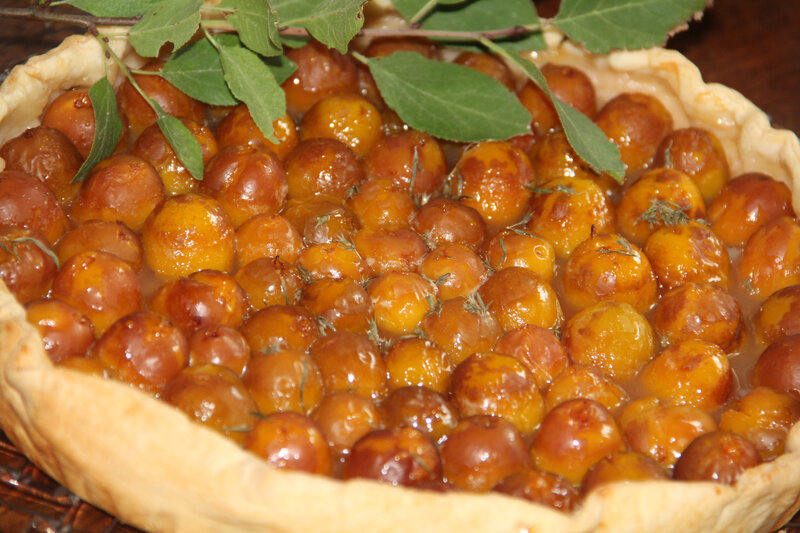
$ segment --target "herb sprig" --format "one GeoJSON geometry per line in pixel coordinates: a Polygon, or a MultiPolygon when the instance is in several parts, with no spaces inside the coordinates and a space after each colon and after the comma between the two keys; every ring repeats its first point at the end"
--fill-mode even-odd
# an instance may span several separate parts
{"type": "MultiPolygon", "coordinates": [[[[231,105],[243,101],[266,138],[273,138],[272,122],[287,113],[281,83],[294,69],[283,53],[285,47],[301,44],[310,37],[344,53],[356,35],[420,35],[457,47],[488,50],[519,66],[545,93],[552,96],[539,68],[519,52],[545,49],[543,29],[554,25],[592,52],[649,47],[664,43],[667,36],[705,8],[707,0],[617,0],[612,4],[587,0],[562,0],[557,16],[550,20],[540,18],[531,0],[394,0],[394,6],[408,23],[406,28],[388,30],[364,28],[364,0],[224,0],[216,5],[198,0],[127,0],[121,3],[104,0],[40,0],[44,8],[18,9],[0,7],[0,16],[60,20],[52,7],[67,3],[89,15],[60,15],[64,21],[83,24],[103,42],[106,38],[100,24],[128,25],[130,42],[141,57],[155,57],[169,45],[175,50],[163,68],[163,76],[192,97],[213,105],[231,105]],[[219,32],[235,32],[239,37],[219,32]]],[[[384,99],[401,118],[412,127],[447,140],[465,142],[507,138],[528,132],[529,117],[515,96],[494,79],[469,68],[399,52],[385,58],[365,60],[384,99]]],[[[617,148],[587,117],[554,97],[554,104],[566,135],[575,152],[597,172],[605,172],[622,181],[624,170],[617,148]]],[[[100,110],[91,161],[95,162],[111,154],[118,138],[113,102],[104,81],[92,101],[100,110]]],[[[178,156],[195,178],[202,179],[201,149],[182,124],[159,114],[159,123],[178,156]]],[[[87,168],[75,179],[82,180],[87,168]]]]}

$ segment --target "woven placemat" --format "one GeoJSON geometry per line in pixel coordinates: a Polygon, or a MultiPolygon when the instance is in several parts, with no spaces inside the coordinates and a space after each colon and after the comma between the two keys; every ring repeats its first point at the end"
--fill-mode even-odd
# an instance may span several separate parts
{"type": "Polygon", "coordinates": [[[27,460],[11,443],[4,434],[0,431],[0,532],[7,533],[40,532],[45,533],[142,533],[137,529],[120,523],[116,518],[85,502],[60,485],[27,460]]]}

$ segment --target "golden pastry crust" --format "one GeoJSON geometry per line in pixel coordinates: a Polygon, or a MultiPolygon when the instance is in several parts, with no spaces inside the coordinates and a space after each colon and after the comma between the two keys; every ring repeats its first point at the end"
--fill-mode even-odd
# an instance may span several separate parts
{"type": "MultiPolygon", "coordinates": [[[[10,438],[35,462],[81,497],[145,530],[182,532],[223,531],[408,531],[567,532],[768,531],[791,516],[800,504],[800,476],[788,474],[800,470],[800,425],[791,431],[783,457],[746,471],[735,486],[667,481],[609,485],[594,491],[572,515],[497,494],[439,493],[392,487],[369,481],[341,481],[301,473],[275,470],[223,437],[196,424],[175,409],[124,385],[51,365],[35,329],[25,321],[24,311],[0,282],[0,419],[10,438]]],[[[800,207],[800,144],[792,132],[771,130],[766,116],[735,91],[721,86],[704,84],[697,69],[678,53],[660,49],[590,58],[555,34],[547,34],[554,50],[536,56],[536,60],[569,63],[583,68],[596,84],[601,103],[625,89],[656,93],[672,113],[677,127],[692,125],[707,127],[719,136],[728,152],[732,173],[761,169],[792,185],[796,208],[800,207]]],[[[34,124],[53,93],[73,86],[90,84],[103,74],[101,49],[92,37],[69,37],[62,46],[14,70],[0,90],[0,144],[34,124]]],[[[126,42],[116,39],[113,44],[122,56],[137,61],[126,42]]]]}

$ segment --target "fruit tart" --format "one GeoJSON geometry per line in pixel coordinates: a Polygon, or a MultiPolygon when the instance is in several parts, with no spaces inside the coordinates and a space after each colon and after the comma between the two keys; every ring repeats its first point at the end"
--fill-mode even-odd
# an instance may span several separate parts
{"type": "MultiPolygon", "coordinates": [[[[189,177],[94,37],[78,36],[14,69],[0,89],[0,262],[0,420],[7,435],[29,458],[80,497],[147,531],[457,531],[770,531],[792,517],[800,502],[800,386],[794,377],[800,356],[798,334],[800,143],[791,132],[772,129],[766,116],[734,90],[704,82],[696,67],[678,53],[660,48],[592,56],[554,31],[546,32],[549,49],[532,55],[553,87],[619,144],[627,174],[624,186],[589,169],[572,154],[545,98],[493,56],[450,53],[452,60],[485,71],[515,91],[532,116],[532,136],[458,146],[410,129],[382,103],[357,63],[314,42],[290,52],[299,69],[286,86],[289,115],[275,123],[276,144],[256,131],[245,107],[206,108],[152,76],[141,76],[198,138],[204,152],[205,180],[189,177]],[[69,181],[89,149],[76,118],[84,90],[107,71],[114,82],[128,137],[77,186],[69,181]],[[44,145],[59,154],[32,165],[44,145]],[[315,63],[334,73],[314,81],[315,63]]],[[[400,50],[442,55],[430,42],[409,39],[371,43],[361,51],[370,58],[400,50]]],[[[114,37],[109,45],[128,65],[158,71],[161,66],[137,56],[124,37],[114,37]]]]}

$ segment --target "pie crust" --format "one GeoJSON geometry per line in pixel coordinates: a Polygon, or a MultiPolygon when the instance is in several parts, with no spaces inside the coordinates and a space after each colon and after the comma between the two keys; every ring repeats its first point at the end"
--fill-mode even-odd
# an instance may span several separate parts
{"type": "MultiPolygon", "coordinates": [[[[746,471],[734,486],[703,482],[657,481],[607,485],[591,493],[572,515],[497,494],[442,493],[393,487],[370,481],[342,481],[295,472],[274,470],[227,439],[189,420],[180,411],[123,384],[52,365],[36,330],[26,322],[23,309],[0,282],[0,422],[11,440],[35,463],[82,498],[147,531],[202,532],[242,531],[281,532],[320,531],[350,533],[354,531],[505,532],[733,532],[770,531],[790,518],[800,506],[800,423],[789,433],[784,456],[746,471]]],[[[800,210],[800,141],[789,131],[772,129],[765,114],[738,93],[723,86],[704,83],[697,68],[677,52],[663,49],[590,56],[554,32],[546,34],[551,50],[534,55],[536,62],[552,61],[580,66],[596,85],[600,105],[619,92],[632,90],[656,94],[672,113],[676,128],[692,125],[710,129],[720,138],[728,154],[732,175],[759,169],[793,186],[795,208],[800,210]]],[[[104,65],[102,50],[93,37],[72,36],[56,49],[14,69],[0,89],[0,145],[35,124],[52,94],[73,86],[91,84],[107,70],[112,78],[118,76],[113,64],[104,65]]],[[[114,38],[111,43],[117,53],[132,65],[140,61],[123,38],[114,38]]]]}

